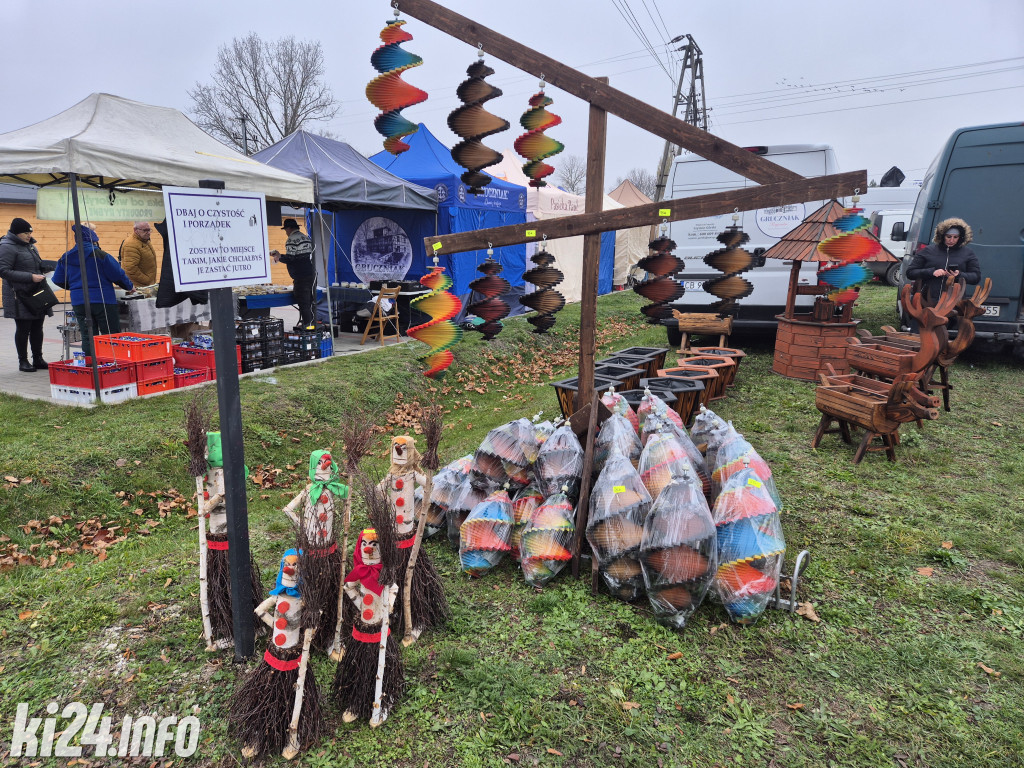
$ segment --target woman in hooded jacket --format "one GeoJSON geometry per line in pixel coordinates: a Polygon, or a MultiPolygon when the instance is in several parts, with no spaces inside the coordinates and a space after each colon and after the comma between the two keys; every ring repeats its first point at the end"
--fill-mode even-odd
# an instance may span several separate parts
{"type": "Polygon", "coordinates": [[[966,222],[959,218],[950,218],[942,221],[937,225],[932,244],[916,253],[906,271],[907,279],[913,281],[922,280],[926,300],[933,304],[938,300],[944,290],[946,277],[963,278],[967,284],[977,285],[981,279],[980,267],[977,257],[967,245],[972,241],[972,230],[966,222]]]}
{"type": "Polygon", "coordinates": [[[58,261],[52,280],[56,285],[70,289],[72,307],[80,329],[83,349],[86,355],[93,355],[92,334],[102,335],[120,332],[119,308],[114,288],[114,283],[129,292],[134,291],[134,286],[115,258],[100,248],[96,232],[88,227],[82,226],[81,230],[90,303],[91,317],[86,317],[82,276],[77,245],[62,255],[58,261]]]}
{"type": "Polygon", "coordinates": [[[43,358],[43,326],[45,317],[53,315],[51,308],[38,313],[21,301],[17,294],[19,290],[25,291],[45,279],[44,273],[53,270],[54,263],[41,258],[36,248],[32,225],[24,218],[14,218],[9,232],[0,239],[0,278],[3,282],[2,293],[3,315],[15,321],[15,344],[19,360],[19,371],[30,372],[49,367],[43,358]],[[28,356],[30,342],[32,354],[31,363],[28,356]]]}

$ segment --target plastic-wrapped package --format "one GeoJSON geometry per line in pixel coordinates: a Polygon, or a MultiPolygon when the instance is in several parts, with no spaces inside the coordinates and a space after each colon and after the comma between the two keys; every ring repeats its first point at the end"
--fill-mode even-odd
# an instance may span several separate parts
{"type": "Polygon", "coordinates": [[[508,467],[513,464],[515,468],[528,468],[536,456],[538,448],[532,422],[524,417],[491,430],[482,441],[475,454],[474,474],[481,480],[485,479],[493,483],[504,484],[509,478],[508,467]]]}
{"type": "Polygon", "coordinates": [[[536,425],[529,418],[523,417],[514,422],[518,429],[518,437],[522,450],[523,454],[527,460],[527,466],[535,462],[541,444],[536,431],[536,425]]]}
{"type": "Polygon", "coordinates": [[[706,448],[710,434],[713,430],[725,428],[725,421],[719,417],[716,413],[701,404],[690,432],[691,439],[702,452],[706,452],[706,448]]]}
{"type": "Polygon", "coordinates": [[[778,511],[765,485],[749,467],[732,474],[726,482],[714,505],[713,516],[717,531],[719,564],[714,588],[733,621],[742,624],[752,624],[763,612],[778,583],[785,553],[785,543],[778,511]]]}
{"type": "Polygon", "coordinates": [[[460,533],[459,556],[463,571],[472,577],[482,577],[500,562],[506,552],[511,551],[510,540],[513,521],[511,500],[506,489],[501,488],[476,505],[461,526],[460,533]]]}
{"type": "Polygon", "coordinates": [[[586,534],[606,584],[612,594],[626,601],[634,600],[642,594],[643,586],[642,572],[638,557],[644,522],[651,505],[651,498],[635,468],[626,456],[616,455],[609,458],[591,492],[589,517],[586,534]]]}
{"type": "Polygon", "coordinates": [[[538,444],[538,448],[542,446],[547,439],[555,430],[557,425],[548,420],[540,421],[539,419],[541,412],[534,416],[533,426],[534,436],[538,444]]]}
{"type": "Polygon", "coordinates": [[[575,530],[574,507],[565,489],[548,497],[533,512],[522,534],[519,546],[521,567],[527,583],[535,587],[543,587],[560,571],[571,558],[571,548],[575,530]]]}
{"type": "Polygon", "coordinates": [[[468,476],[472,466],[473,456],[469,454],[450,463],[441,469],[433,478],[430,504],[427,511],[427,518],[423,534],[428,537],[434,535],[446,526],[446,513],[450,506],[454,503],[459,487],[468,476]]]}
{"type": "Polygon", "coordinates": [[[618,414],[614,414],[601,425],[594,442],[594,472],[598,473],[602,471],[607,461],[613,456],[623,456],[631,460],[637,460],[641,452],[641,446],[638,434],[626,418],[618,414]]]}
{"type": "Polygon", "coordinates": [[[460,545],[460,532],[461,526],[475,507],[487,497],[493,487],[488,485],[482,487],[474,481],[473,475],[468,475],[454,494],[454,500],[446,512],[447,532],[448,538],[453,548],[458,549],[460,545]]]}
{"type": "Polygon", "coordinates": [[[731,422],[713,425],[707,436],[707,443],[705,449],[705,456],[707,467],[712,473],[716,465],[718,452],[733,441],[742,440],[742,436],[735,429],[731,422]]]}
{"type": "Polygon", "coordinates": [[[580,480],[582,476],[584,459],[584,450],[575,434],[567,423],[556,429],[541,446],[534,469],[536,478],[541,492],[545,497],[558,492],[564,484],[569,488],[569,495],[574,498],[578,496],[580,480]]]}
{"type": "Polygon", "coordinates": [[[696,474],[679,440],[673,435],[666,431],[657,433],[650,437],[641,455],[638,468],[644,485],[652,498],[656,502],[662,490],[674,480],[680,478],[686,473],[696,474]]]}
{"type": "Polygon", "coordinates": [[[510,544],[514,556],[519,558],[519,545],[522,532],[529,520],[534,510],[543,502],[544,498],[536,483],[532,482],[515,493],[512,498],[513,516],[513,526],[510,540],[510,544]]]}
{"type": "Polygon", "coordinates": [[[717,544],[716,529],[700,484],[692,474],[688,473],[666,486],[654,504],[644,524],[640,553],[645,585],[652,608],[659,621],[669,626],[680,629],[701,603],[714,580],[717,564],[717,544]]]}
{"type": "Polygon", "coordinates": [[[533,469],[529,466],[521,467],[510,462],[502,460],[503,467],[508,477],[508,482],[511,488],[518,489],[525,487],[533,480],[533,469]]]}
{"type": "Polygon", "coordinates": [[[633,428],[635,432],[638,432],[640,427],[639,418],[634,410],[621,394],[615,393],[614,386],[601,395],[601,401],[609,410],[613,414],[617,414],[626,418],[633,428]]]}
{"type": "Polygon", "coordinates": [[[735,439],[730,440],[719,447],[715,453],[715,461],[712,479],[714,498],[720,493],[724,485],[731,476],[747,467],[754,471],[758,478],[765,486],[777,508],[781,512],[782,506],[770,467],[745,438],[738,434],[735,439]]]}
{"type": "Polygon", "coordinates": [[[685,428],[678,413],[673,409],[669,408],[663,399],[659,397],[649,389],[646,388],[637,412],[641,428],[649,415],[656,414],[671,421],[681,428],[685,428]]]}
{"type": "Polygon", "coordinates": [[[652,413],[645,421],[641,436],[641,441],[644,446],[652,434],[659,432],[667,432],[675,436],[683,448],[702,485],[704,494],[710,497],[711,489],[710,473],[706,465],[705,458],[697,448],[684,428],[678,426],[673,422],[662,418],[652,413]]]}

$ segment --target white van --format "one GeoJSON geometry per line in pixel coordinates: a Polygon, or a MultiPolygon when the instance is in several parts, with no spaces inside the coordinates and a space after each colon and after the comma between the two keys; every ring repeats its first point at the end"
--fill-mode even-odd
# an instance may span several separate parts
{"type": "Polygon", "coordinates": [[[883,209],[869,213],[865,210],[863,215],[870,220],[872,233],[887,250],[900,261],[890,262],[871,261],[865,263],[879,279],[891,286],[898,286],[906,238],[906,232],[913,212],[912,208],[891,210],[883,209]]]}
{"type": "MultiPolygon", "coordinates": [[[[683,312],[704,312],[718,298],[703,291],[703,282],[722,275],[705,264],[702,259],[709,253],[724,247],[715,238],[732,223],[731,213],[718,216],[671,222],[668,235],[678,244],[674,253],[685,261],[685,268],[678,276],[685,286],[685,295],[671,306],[683,312]]],[[[755,285],[752,294],[739,301],[734,328],[775,330],[776,318],[785,308],[791,269],[789,262],[762,259],[763,264],[741,275],[755,285]]],[[[664,199],[684,198],[756,186],[753,182],[693,153],[683,153],[673,161],[664,199]]],[[[813,200],[786,206],[739,212],[739,224],[751,239],[744,247],[757,257],[828,200],[813,200]]],[[[839,168],[833,148],[828,145],[776,145],[745,148],[806,178],[839,173],[839,168]]],[[[816,284],[817,263],[807,263],[801,266],[800,284],[816,284]]],[[[669,332],[669,341],[674,345],[680,341],[675,320],[663,321],[669,332]]],[[[797,296],[797,305],[809,312],[814,296],[797,296]]]]}

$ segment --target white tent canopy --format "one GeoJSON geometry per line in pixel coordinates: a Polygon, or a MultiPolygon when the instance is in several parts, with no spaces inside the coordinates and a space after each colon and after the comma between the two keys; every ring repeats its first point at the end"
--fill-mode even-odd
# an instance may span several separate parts
{"type": "MultiPolygon", "coordinates": [[[[649,243],[658,236],[658,227],[654,225],[649,227],[641,227],[620,231],[622,238],[620,259],[620,243],[617,238],[617,244],[614,283],[618,285],[624,285],[629,272],[637,262],[650,254],[649,243]]],[[[610,197],[626,207],[652,203],[653,201],[638,189],[630,180],[626,179],[617,187],[609,193],[610,197]]]]}
{"type": "Polygon", "coordinates": [[[78,174],[80,184],[101,187],[122,186],[157,188],[164,186],[196,187],[200,179],[223,180],[227,189],[263,193],[271,199],[300,203],[313,202],[313,185],[309,179],[259,163],[213,139],[178,110],[144,104],[108,94],[96,93],[50,119],[0,135],[0,180],[40,185],[66,184],[70,173],[78,174]]]}
{"type": "MultiPolygon", "coordinates": [[[[522,171],[522,162],[512,150],[505,149],[502,162],[484,169],[488,174],[527,188],[527,213],[534,221],[585,213],[585,197],[567,192],[549,184],[542,188],[529,187],[529,179],[522,171]]],[[[582,294],[583,236],[576,236],[547,241],[547,249],[556,259],[554,266],[564,273],[565,279],[556,288],[569,303],[581,301],[582,294]]],[[[613,284],[619,284],[620,260],[625,263],[626,251],[622,241],[625,235],[625,230],[615,233],[615,261],[613,284]]],[[[601,210],[613,210],[624,206],[604,194],[601,210]]],[[[527,243],[527,258],[531,257],[538,247],[535,243],[527,243]]],[[[622,267],[623,276],[628,267],[622,267]]]]}

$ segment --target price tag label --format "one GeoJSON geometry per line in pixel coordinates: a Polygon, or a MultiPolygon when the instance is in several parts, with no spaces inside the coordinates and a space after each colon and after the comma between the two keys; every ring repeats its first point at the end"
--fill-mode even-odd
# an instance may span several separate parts
{"type": "Polygon", "coordinates": [[[758,480],[753,478],[749,478],[746,485],[755,487],[760,488],[762,487],[762,483],[758,480]]]}
{"type": "Polygon", "coordinates": [[[661,209],[660,208],[658,213],[659,217],[671,217],[672,213],[671,209],[665,208],[661,209]]]}
{"type": "Polygon", "coordinates": [[[525,232],[525,236],[531,238],[536,237],[536,230],[534,229],[527,229],[525,232]]]}
{"type": "Polygon", "coordinates": [[[622,485],[616,485],[618,486],[613,486],[613,493],[618,494],[618,493],[622,493],[626,491],[626,487],[622,485]]]}
{"type": "Polygon", "coordinates": [[[440,242],[436,242],[432,244],[432,248],[435,252],[441,249],[442,245],[440,242]]]}

